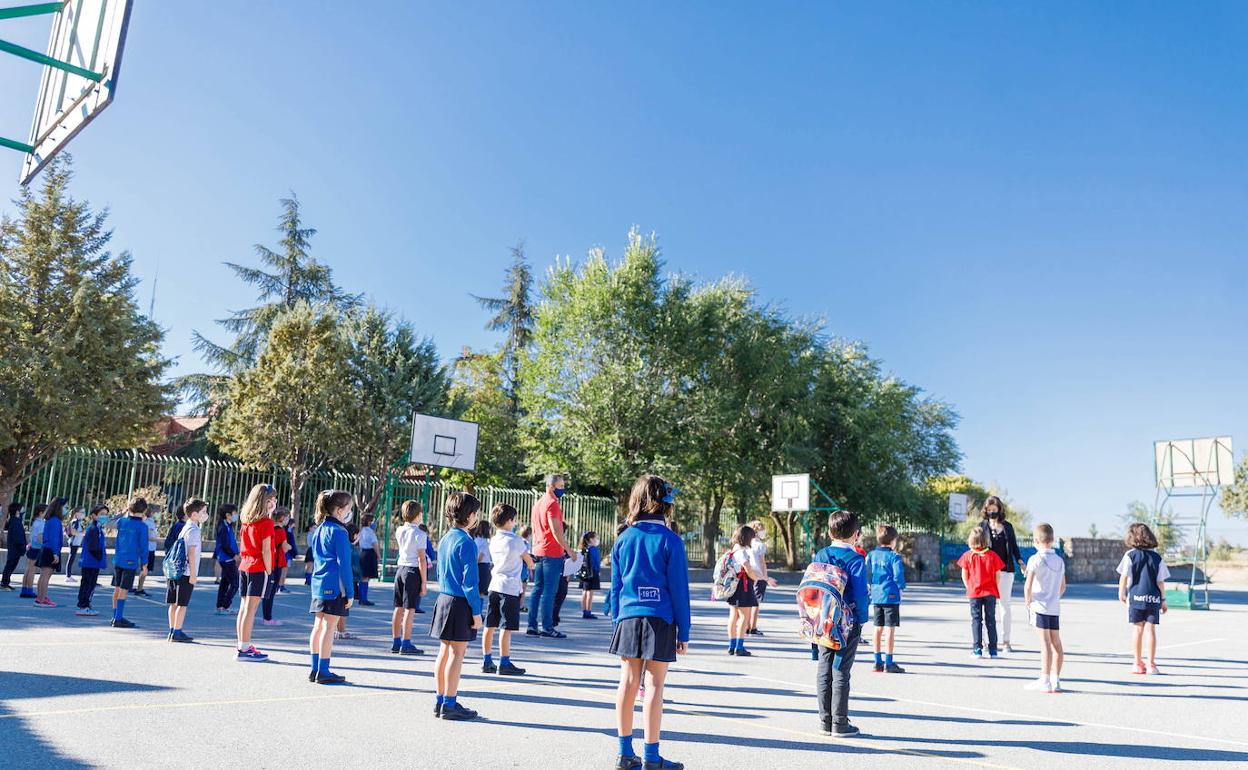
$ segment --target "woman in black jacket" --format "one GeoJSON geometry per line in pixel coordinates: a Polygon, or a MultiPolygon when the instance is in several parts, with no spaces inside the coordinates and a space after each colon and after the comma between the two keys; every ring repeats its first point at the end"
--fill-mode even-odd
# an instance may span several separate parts
{"type": "Polygon", "coordinates": [[[1014,652],[1010,642],[1011,634],[1011,597],[1015,576],[1015,564],[1022,571],[1025,567],[1012,524],[1006,520],[1004,505],[1000,498],[994,495],[987,498],[983,506],[984,519],[981,525],[985,532],[990,549],[998,555],[1006,567],[997,574],[997,582],[1000,595],[998,605],[1001,609],[1002,618],[997,627],[1001,630],[1002,652],[1014,652]]]}

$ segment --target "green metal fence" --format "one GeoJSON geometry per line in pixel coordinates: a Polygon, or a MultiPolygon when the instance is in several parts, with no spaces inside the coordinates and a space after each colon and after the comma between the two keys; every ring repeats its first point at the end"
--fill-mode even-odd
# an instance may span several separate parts
{"type": "MultiPolygon", "coordinates": [[[[155,487],[166,501],[158,522],[162,533],[171,521],[171,511],[177,510],[186,499],[199,496],[213,507],[226,503],[241,504],[255,483],[273,484],[281,501],[289,500],[289,476],[276,470],[255,470],[236,462],[159,455],[133,450],[106,450],[76,447],[61,451],[50,464],[19,486],[14,499],[30,507],[58,496],[68,498],[70,506],[91,506],[119,496],[128,497],[136,490],[155,487]]],[[[578,542],[583,531],[598,531],[606,550],[614,540],[617,511],[615,501],[609,498],[567,494],[561,502],[569,528],[569,541],[578,542]]],[[[302,534],[311,523],[316,495],[325,488],[349,490],[359,497],[378,483],[378,478],[328,469],[313,474],[304,485],[299,496],[297,531],[302,534]]],[[[443,482],[401,479],[396,482],[395,500],[424,499],[426,482],[429,486],[429,512],[425,521],[437,539],[445,532],[445,522],[439,514],[447,496],[458,490],[443,482]]],[[[536,490],[477,487],[473,493],[483,501],[483,516],[497,503],[507,503],[519,510],[521,522],[527,522],[531,508],[543,492],[536,490]]],[[[383,543],[392,543],[393,520],[379,509],[377,531],[383,543]]]]}

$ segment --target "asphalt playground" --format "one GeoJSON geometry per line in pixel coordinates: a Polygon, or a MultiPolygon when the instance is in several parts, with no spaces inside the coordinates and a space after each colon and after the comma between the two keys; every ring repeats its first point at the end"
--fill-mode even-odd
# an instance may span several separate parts
{"type": "MultiPolygon", "coordinates": [[[[200,581],[185,628],[198,642],[184,646],[164,642],[165,608],[162,602],[131,597],[126,614],[141,627],[130,632],[107,627],[108,588],[96,591],[97,618],[75,617],[72,588],[56,577],[50,596],[60,607],[42,610],[13,593],[0,594],[0,767],[243,767],[610,768],[614,760],[614,695],[618,664],[607,652],[611,623],[579,619],[579,591],[572,589],[562,626],[568,640],[517,638],[512,657],[530,673],[521,679],[482,675],[478,647],[467,661],[460,699],[485,717],[474,724],[434,720],[431,667],[437,644],[416,634],[426,656],[404,659],[390,654],[388,591],[375,585],[376,608],[352,608],[350,630],[362,638],[337,644],[332,662],[350,684],[330,688],[307,683],[308,595],[300,581],[277,600],[282,627],[256,626],[254,642],[273,658],[266,664],[239,664],[233,660],[233,617],[214,617],[212,580],[200,581]]],[[[851,718],[864,734],[848,741],[823,737],[814,712],[814,664],[795,634],[792,589],[770,591],[751,659],[727,657],[723,626],[726,611],[697,585],[691,652],[673,667],[666,694],[663,753],[693,769],[817,767],[896,768],[1248,767],[1248,588],[1217,590],[1211,612],[1171,610],[1159,631],[1161,676],[1131,675],[1125,614],[1112,586],[1073,585],[1062,607],[1067,658],[1061,695],[1023,691],[1036,672],[1036,645],[1017,596],[1013,635],[1020,652],[993,662],[969,657],[967,606],[955,586],[915,585],[906,592],[896,657],[906,674],[875,674],[865,646],[854,670],[851,718]]],[[[163,580],[148,581],[153,599],[163,598],[163,580]]]]}

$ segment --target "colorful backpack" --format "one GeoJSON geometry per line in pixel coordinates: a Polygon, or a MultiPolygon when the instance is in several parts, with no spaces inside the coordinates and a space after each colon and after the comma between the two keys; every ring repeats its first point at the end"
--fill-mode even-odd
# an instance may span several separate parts
{"type": "Polygon", "coordinates": [[[711,592],[713,600],[725,600],[731,597],[738,589],[740,578],[740,569],[735,563],[733,550],[729,550],[720,557],[714,568],[711,592]]]}
{"type": "Polygon", "coordinates": [[[844,595],[848,576],[839,565],[824,563],[811,563],[806,569],[796,595],[799,612],[799,635],[809,643],[836,650],[843,648],[853,625],[852,613],[844,595]]]}
{"type": "Polygon", "coordinates": [[[162,565],[163,573],[168,581],[175,581],[187,576],[189,569],[188,554],[184,537],[178,537],[166,552],[162,565]]]}

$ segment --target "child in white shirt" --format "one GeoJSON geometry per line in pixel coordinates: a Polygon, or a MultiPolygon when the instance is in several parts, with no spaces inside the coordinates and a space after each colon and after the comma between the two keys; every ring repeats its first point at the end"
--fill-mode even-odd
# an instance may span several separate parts
{"type": "Polygon", "coordinates": [[[1041,643],[1041,673],[1039,679],[1026,685],[1026,689],[1050,693],[1060,692],[1060,676],[1064,655],[1059,630],[1060,598],[1066,589],[1065,562],[1053,549],[1054,533],[1050,524],[1038,524],[1033,531],[1033,538],[1038,550],[1027,562],[1024,596],[1031,624],[1035,627],[1041,643]]]}

